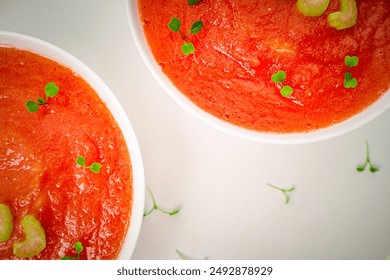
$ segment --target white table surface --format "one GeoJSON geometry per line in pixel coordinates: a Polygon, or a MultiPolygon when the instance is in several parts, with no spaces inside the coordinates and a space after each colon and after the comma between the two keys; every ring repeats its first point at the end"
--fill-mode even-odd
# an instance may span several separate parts
{"type": "MultiPolygon", "coordinates": [[[[135,129],[143,156],[147,188],[151,189],[159,205],[168,209],[181,208],[179,215],[170,216],[157,212],[145,218],[133,259],[179,259],[176,249],[193,259],[385,259],[390,255],[390,110],[364,126],[345,135],[318,143],[293,146],[272,145],[250,142],[219,132],[198,120],[176,104],[155,82],[141,59],[132,38],[127,18],[125,0],[0,0],[0,30],[18,32],[45,40],[67,51],[85,63],[100,76],[113,91],[124,107],[135,129]],[[379,166],[380,171],[374,174],[368,172],[358,173],[355,169],[357,164],[365,162],[365,140],[369,142],[372,162],[379,166]],[[283,194],[268,187],[267,182],[284,187],[295,185],[296,189],[291,195],[290,203],[285,206],[283,194]]],[[[146,196],[146,208],[151,207],[151,199],[146,196]]]]}

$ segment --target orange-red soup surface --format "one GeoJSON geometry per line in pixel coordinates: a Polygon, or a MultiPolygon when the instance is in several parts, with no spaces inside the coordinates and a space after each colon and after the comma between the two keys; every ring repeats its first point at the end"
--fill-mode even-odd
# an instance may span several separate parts
{"type": "Polygon", "coordinates": [[[390,0],[357,0],[358,13],[357,24],[351,28],[338,31],[327,24],[327,15],[339,10],[339,0],[331,0],[327,10],[321,17],[306,17],[296,9],[296,0],[202,0],[194,6],[189,6],[185,0],[138,0],[138,5],[145,34],[153,55],[163,71],[182,93],[198,106],[216,117],[252,130],[281,133],[302,132],[329,126],[347,119],[360,112],[375,101],[388,90],[390,83],[390,12],[390,0]],[[181,20],[181,33],[186,34],[195,21],[202,20],[205,26],[198,34],[186,36],[185,40],[194,44],[195,54],[186,56],[180,51],[183,41],[179,33],[172,32],[167,26],[173,16],[181,20]],[[287,98],[282,96],[279,91],[280,86],[271,81],[271,76],[279,70],[285,71],[287,76],[285,83],[293,88],[294,93],[287,98]],[[358,86],[354,89],[344,89],[344,75],[348,70],[358,81],[358,86]],[[359,65],[349,69],[344,62],[346,55],[359,57],[359,65]]]}
{"type": "Polygon", "coordinates": [[[12,244],[24,240],[24,234],[19,221],[27,214],[33,214],[40,222],[46,233],[47,247],[33,259],[59,259],[65,255],[76,256],[74,245],[79,240],[85,248],[81,254],[81,259],[116,259],[129,226],[132,198],[132,174],[127,147],[120,129],[105,105],[87,82],[67,68],[52,60],[30,52],[12,48],[0,47],[0,203],[10,206],[14,219],[14,230],[10,239],[0,244],[0,259],[18,259],[13,255],[12,244]],[[35,100],[39,97],[45,97],[44,87],[49,82],[55,82],[60,90],[55,98],[49,98],[48,103],[40,107],[36,113],[28,112],[25,103],[29,100],[35,100]],[[76,164],[76,160],[79,155],[85,157],[86,165],[96,162],[102,163],[101,173],[93,173],[88,169],[76,164]]]}

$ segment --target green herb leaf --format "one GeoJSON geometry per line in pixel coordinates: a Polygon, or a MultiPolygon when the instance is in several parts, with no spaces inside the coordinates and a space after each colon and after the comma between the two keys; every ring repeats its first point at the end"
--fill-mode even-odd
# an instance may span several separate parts
{"type": "Polygon", "coordinates": [[[279,71],[271,76],[271,80],[276,83],[283,83],[285,81],[286,77],[286,75],[285,71],[281,70],[279,70],[279,71]]]}
{"type": "Polygon", "coordinates": [[[280,91],[280,92],[283,97],[287,97],[293,93],[293,89],[289,86],[283,86],[281,90],[280,91]]]}
{"type": "Polygon", "coordinates": [[[196,33],[200,32],[203,27],[203,22],[201,20],[197,20],[199,21],[194,22],[191,27],[190,32],[192,34],[198,34],[196,33]]]}
{"type": "Polygon", "coordinates": [[[46,103],[44,99],[41,97],[40,96],[37,100],[40,106],[41,105],[42,105],[46,103]]]}
{"type": "Polygon", "coordinates": [[[73,260],[73,258],[69,256],[65,256],[60,259],[61,260],[73,260]]]}
{"type": "Polygon", "coordinates": [[[75,257],[73,258],[76,259],[80,259],[80,255],[84,248],[81,242],[79,241],[74,244],[74,249],[75,249],[77,253],[75,257]]]}
{"type": "Polygon", "coordinates": [[[370,165],[370,172],[374,173],[378,171],[380,170],[376,167],[372,165],[370,165]]]}
{"type": "Polygon", "coordinates": [[[81,253],[83,250],[83,246],[81,242],[79,241],[74,244],[74,249],[75,249],[77,253],[81,253]]]}
{"type": "Polygon", "coordinates": [[[101,164],[97,162],[92,163],[89,167],[88,167],[91,171],[95,173],[99,173],[101,168],[101,164]]]}
{"type": "Polygon", "coordinates": [[[76,160],[76,163],[81,166],[84,167],[85,167],[85,158],[82,156],[78,156],[76,160]]]}
{"type": "Polygon", "coordinates": [[[39,105],[34,101],[30,100],[26,102],[25,106],[27,107],[28,111],[33,113],[38,111],[39,105]]]}
{"type": "Polygon", "coordinates": [[[352,78],[350,74],[350,73],[347,72],[344,79],[344,87],[348,89],[349,88],[356,88],[358,86],[358,82],[356,78],[352,78]],[[348,74],[350,75],[347,75],[348,74]]]}
{"type": "Polygon", "coordinates": [[[91,171],[95,173],[99,173],[102,166],[100,163],[96,162],[92,163],[90,166],[86,166],[85,162],[85,158],[82,156],[78,156],[76,160],[76,164],[77,164],[85,168],[87,168],[91,170],[91,171]]]}
{"type": "Polygon", "coordinates": [[[173,17],[168,24],[169,29],[173,31],[174,32],[179,32],[181,26],[181,22],[178,18],[174,17],[173,17]]]}
{"type": "Polygon", "coordinates": [[[176,209],[170,212],[166,212],[166,214],[170,214],[168,215],[172,216],[176,214],[179,213],[180,209],[176,209]]]}
{"type": "Polygon", "coordinates": [[[51,98],[55,97],[58,93],[59,92],[59,88],[54,82],[50,82],[46,84],[45,88],[46,98],[50,97],[51,98]]]}
{"type": "Polygon", "coordinates": [[[358,165],[356,169],[358,172],[361,172],[365,170],[366,164],[364,165],[358,165]]]}
{"type": "Polygon", "coordinates": [[[185,55],[189,55],[194,53],[195,51],[194,45],[190,42],[184,42],[184,43],[181,48],[183,54],[185,55]]]}
{"type": "MultiPolygon", "coordinates": [[[[31,100],[27,101],[25,105],[27,108],[29,112],[37,112],[40,105],[43,105],[47,103],[44,98],[40,97],[37,100],[37,102],[31,100]]],[[[46,96],[46,101],[50,96],[51,98],[57,95],[59,91],[59,87],[53,82],[48,82],[50,83],[47,83],[44,90],[45,90],[46,96]]]]}
{"type": "MultiPolygon", "coordinates": [[[[186,42],[186,39],[187,35],[182,33],[180,29],[181,25],[181,21],[177,18],[173,17],[168,24],[169,29],[173,31],[174,32],[179,32],[181,37],[184,42],[182,46],[181,45],[181,50],[184,55],[189,55],[194,53],[195,51],[194,45],[190,42],[186,42]]],[[[196,34],[201,31],[203,27],[203,23],[200,19],[192,24],[191,28],[189,32],[191,34],[196,34]]]]}
{"type": "Polygon", "coordinates": [[[358,65],[359,61],[358,57],[356,56],[346,56],[345,58],[345,62],[346,66],[350,67],[354,67],[358,65]]]}
{"type": "Polygon", "coordinates": [[[196,4],[201,1],[199,0],[188,0],[188,5],[189,5],[191,6],[196,4]]]}
{"type": "Polygon", "coordinates": [[[282,70],[279,70],[279,71],[271,76],[271,80],[276,84],[280,83],[284,86],[280,89],[280,93],[283,97],[287,97],[290,95],[294,92],[293,88],[287,85],[284,85],[286,77],[287,77],[286,72],[282,70]]]}
{"type": "MultiPolygon", "coordinates": [[[[358,86],[358,82],[356,78],[353,78],[351,73],[347,71],[344,76],[344,87],[348,89],[351,88],[355,88],[358,86]]],[[[357,66],[359,62],[359,60],[357,56],[346,56],[344,60],[345,63],[349,68],[357,66]]]]}

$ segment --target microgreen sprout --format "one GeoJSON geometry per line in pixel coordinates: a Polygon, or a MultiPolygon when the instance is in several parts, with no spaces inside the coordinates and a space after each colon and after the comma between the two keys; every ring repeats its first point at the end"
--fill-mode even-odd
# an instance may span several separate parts
{"type": "Polygon", "coordinates": [[[95,162],[88,166],[86,166],[85,162],[85,158],[82,156],[78,156],[76,160],[76,163],[81,166],[85,168],[89,169],[93,172],[95,173],[99,173],[101,168],[101,164],[97,162],[95,162]]]}
{"type": "Polygon", "coordinates": [[[75,249],[76,253],[76,255],[74,257],[70,256],[65,256],[60,259],[61,260],[75,260],[80,259],[81,252],[82,252],[84,248],[81,242],[79,241],[75,243],[73,248],[75,249]]]}
{"type": "Polygon", "coordinates": [[[46,98],[45,99],[41,97],[37,98],[37,102],[36,102],[32,100],[27,101],[25,105],[27,108],[29,112],[37,112],[39,107],[40,106],[45,104],[48,102],[48,98],[52,98],[56,96],[57,95],[59,91],[59,87],[53,82],[48,82],[50,83],[47,83],[44,89],[46,98]]]}
{"type": "Polygon", "coordinates": [[[279,71],[271,76],[271,80],[277,85],[279,85],[280,89],[280,93],[283,97],[287,97],[293,93],[294,92],[293,88],[287,85],[285,85],[285,81],[287,76],[285,72],[286,71],[280,70],[279,71]]]}
{"type": "Polygon", "coordinates": [[[186,255],[180,251],[176,249],[176,252],[179,257],[183,260],[189,260],[190,258],[186,255]]]}
{"type": "Polygon", "coordinates": [[[190,42],[187,42],[186,39],[189,33],[190,34],[196,34],[200,32],[202,30],[203,26],[203,22],[200,20],[194,22],[191,27],[187,35],[182,33],[181,29],[181,22],[178,18],[174,17],[173,17],[168,24],[169,29],[175,33],[179,33],[183,41],[183,46],[182,44],[181,50],[184,55],[189,55],[194,53],[195,51],[194,45],[190,42]]]}
{"type": "Polygon", "coordinates": [[[352,56],[352,57],[347,55],[345,58],[345,62],[346,66],[350,67],[354,67],[358,65],[359,61],[358,57],[356,56],[352,56]]]}
{"type": "Polygon", "coordinates": [[[284,83],[285,79],[286,79],[286,75],[285,71],[281,70],[279,70],[279,71],[271,76],[271,80],[276,83],[284,83]]]}
{"type": "MultiPolygon", "coordinates": [[[[176,252],[179,257],[183,260],[191,260],[189,257],[180,251],[176,249],[176,252]]],[[[207,260],[207,257],[206,257],[202,260],[207,260]]]]}
{"type": "Polygon", "coordinates": [[[181,208],[177,208],[171,211],[168,211],[163,209],[159,206],[157,204],[154,197],[153,193],[149,190],[148,191],[151,196],[153,204],[152,208],[148,211],[144,212],[144,214],[143,216],[145,217],[151,214],[153,211],[158,210],[162,212],[171,216],[176,214],[179,213],[180,209],[181,208]]]}
{"type": "Polygon", "coordinates": [[[356,88],[358,84],[358,82],[356,78],[353,78],[351,72],[350,74],[350,69],[357,66],[359,62],[359,60],[357,56],[352,56],[352,57],[347,55],[344,60],[345,64],[348,68],[348,69],[344,75],[344,87],[348,89],[349,88],[356,88]]]}
{"type": "Polygon", "coordinates": [[[284,189],[274,185],[270,184],[267,185],[272,188],[273,188],[282,192],[285,197],[285,204],[288,204],[290,200],[290,198],[288,194],[290,192],[294,191],[295,189],[295,187],[293,186],[288,189],[284,189]]]}
{"type": "Polygon", "coordinates": [[[371,163],[369,155],[369,150],[368,143],[367,141],[365,142],[366,148],[366,159],[364,164],[360,165],[357,166],[356,169],[359,173],[360,172],[364,171],[367,165],[369,165],[370,169],[369,168],[370,172],[374,173],[380,170],[379,169],[371,163]]]}
{"type": "Polygon", "coordinates": [[[188,5],[189,5],[191,6],[196,4],[201,1],[199,0],[188,0],[188,5]]]}

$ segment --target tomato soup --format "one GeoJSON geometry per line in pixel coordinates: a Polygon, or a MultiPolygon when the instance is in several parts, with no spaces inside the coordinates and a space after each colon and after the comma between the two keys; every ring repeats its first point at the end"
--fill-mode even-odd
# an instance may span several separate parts
{"type": "Polygon", "coordinates": [[[297,9],[296,0],[202,0],[191,7],[185,0],[137,0],[144,32],[152,53],[162,70],[178,89],[200,108],[221,119],[239,126],[256,131],[278,133],[305,132],[330,126],[343,121],[362,111],[387,92],[390,85],[390,15],[390,0],[357,0],[357,23],[349,28],[338,30],[330,26],[326,16],[340,9],[339,0],[331,0],[323,15],[313,17],[304,15],[297,9]],[[181,21],[180,31],[175,32],[167,27],[173,17],[181,21]],[[195,50],[193,54],[185,55],[181,49],[184,42],[193,44],[195,50]],[[200,20],[204,23],[202,30],[194,35],[189,32],[193,24],[200,20]],[[358,57],[359,63],[355,66],[350,66],[345,63],[346,56],[358,57]],[[344,84],[347,74],[350,79],[356,79],[357,87],[347,88],[344,84]],[[286,74],[282,82],[272,81],[272,76],[282,70],[286,74]],[[283,86],[289,86],[294,92],[286,97],[280,93],[283,86]]]}
{"type": "Polygon", "coordinates": [[[6,241],[0,242],[0,259],[18,259],[13,248],[17,242],[23,241],[27,236],[22,227],[22,218],[28,215],[35,217],[45,233],[46,247],[30,259],[59,259],[65,256],[77,256],[74,246],[77,242],[81,242],[83,249],[79,256],[82,259],[115,259],[118,255],[128,229],[132,203],[132,172],[128,150],[121,131],[108,109],[88,83],[70,69],[52,60],[31,52],[8,47],[0,47],[0,195],[0,203],[9,208],[12,214],[14,227],[11,236],[6,241]],[[59,89],[57,96],[45,98],[45,88],[48,83],[54,83],[59,89]],[[29,112],[26,104],[29,100],[34,101],[38,108],[36,112],[29,112]],[[92,168],[93,162],[100,166],[100,171],[92,168]]]}

